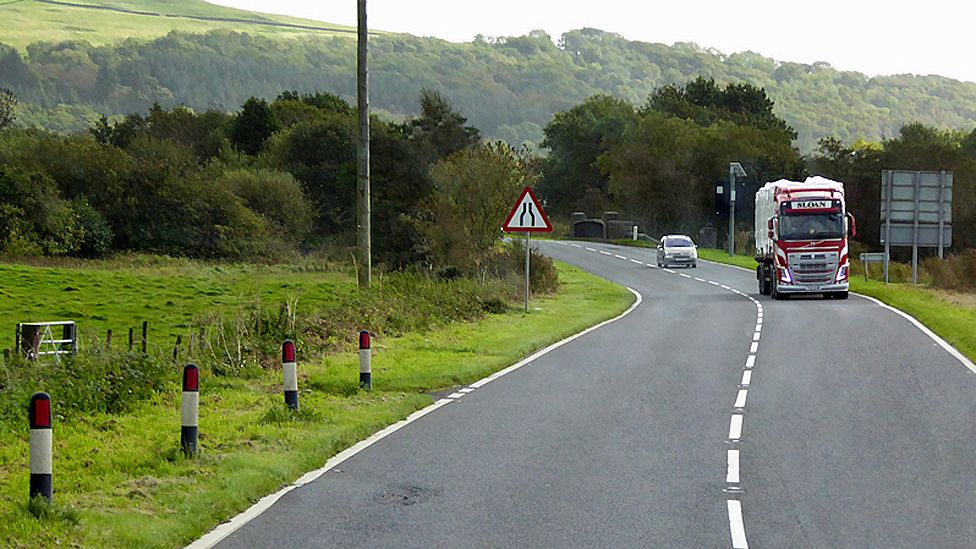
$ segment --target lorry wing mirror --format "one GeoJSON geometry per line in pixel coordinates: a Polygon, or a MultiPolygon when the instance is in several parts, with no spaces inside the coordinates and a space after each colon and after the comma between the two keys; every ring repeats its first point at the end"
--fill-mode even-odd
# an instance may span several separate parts
{"type": "Polygon", "coordinates": [[[847,213],[848,225],[848,233],[850,239],[856,237],[856,221],[854,217],[851,213],[847,213]]]}
{"type": "Polygon", "coordinates": [[[777,225],[776,218],[770,218],[767,223],[768,231],[768,239],[775,239],[776,235],[777,225]]]}

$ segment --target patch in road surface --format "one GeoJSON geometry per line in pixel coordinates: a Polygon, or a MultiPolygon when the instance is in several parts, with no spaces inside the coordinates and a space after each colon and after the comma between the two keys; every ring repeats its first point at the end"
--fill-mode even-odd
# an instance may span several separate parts
{"type": "Polygon", "coordinates": [[[386,488],[376,495],[374,499],[380,504],[384,504],[402,506],[409,506],[428,501],[433,498],[443,495],[443,489],[426,487],[411,485],[395,485],[386,488]]]}

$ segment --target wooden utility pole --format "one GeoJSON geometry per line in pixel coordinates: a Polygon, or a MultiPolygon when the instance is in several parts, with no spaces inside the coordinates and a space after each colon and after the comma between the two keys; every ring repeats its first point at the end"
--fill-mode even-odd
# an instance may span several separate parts
{"type": "Polygon", "coordinates": [[[357,189],[358,280],[360,288],[368,288],[371,283],[371,244],[370,211],[369,115],[368,102],[368,65],[367,61],[368,41],[366,10],[366,0],[358,0],[358,39],[357,72],[357,103],[359,118],[359,140],[357,154],[358,166],[357,189]]]}

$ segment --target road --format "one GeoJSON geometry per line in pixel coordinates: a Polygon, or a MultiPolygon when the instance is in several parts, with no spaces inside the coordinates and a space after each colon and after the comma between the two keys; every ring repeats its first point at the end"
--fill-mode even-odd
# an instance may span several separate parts
{"type": "Polygon", "coordinates": [[[976,375],[909,321],[867,299],[774,301],[758,295],[752,272],[702,262],[697,269],[655,269],[653,251],[602,244],[542,242],[543,252],[634,289],[643,299],[628,315],[532,360],[530,364],[481,386],[461,389],[437,409],[362,450],[318,478],[281,496],[274,505],[222,539],[218,547],[791,547],[973,547],[976,539],[976,474],[976,375]]]}

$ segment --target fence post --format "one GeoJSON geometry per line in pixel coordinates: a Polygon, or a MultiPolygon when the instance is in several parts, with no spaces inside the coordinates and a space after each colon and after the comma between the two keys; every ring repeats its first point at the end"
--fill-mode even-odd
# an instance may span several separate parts
{"type": "Polygon", "coordinates": [[[144,355],[147,351],[148,331],[148,321],[143,321],[142,326],[141,350],[144,355]]]}
{"type": "Polygon", "coordinates": [[[128,351],[132,353],[134,346],[134,330],[133,328],[129,328],[128,335],[128,351]]]}
{"type": "Polygon", "coordinates": [[[369,330],[362,330],[359,334],[359,339],[360,375],[359,377],[360,387],[370,391],[372,387],[371,380],[371,336],[369,330]]]}
{"type": "Polygon", "coordinates": [[[286,405],[295,411],[299,408],[297,378],[297,367],[296,350],[294,342],[287,338],[282,345],[282,361],[283,381],[284,397],[286,405]]]}
{"type": "Polygon", "coordinates": [[[178,359],[182,342],[182,336],[178,334],[176,341],[173,353],[173,360],[175,363],[178,359]]]}
{"type": "Polygon", "coordinates": [[[31,396],[28,411],[30,432],[29,447],[29,464],[30,472],[29,495],[30,500],[39,495],[45,498],[48,503],[52,502],[53,473],[52,468],[52,420],[50,396],[44,392],[38,392],[31,396]]]}
{"type": "Polygon", "coordinates": [[[183,371],[181,409],[181,450],[189,457],[195,456],[198,451],[198,424],[199,414],[198,410],[199,402],[199,370],[195,364],[187,364],[183,371]]]}
{"type": "Polygon", "coordinates": [[[113,333],[111,329],[107,329],[106,340],[106,349],[107,351],[111,349],[112,339],[112,335],[113,333]]]}

